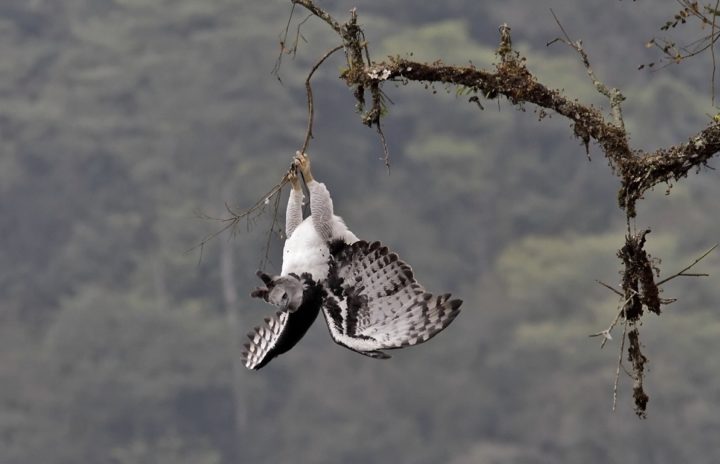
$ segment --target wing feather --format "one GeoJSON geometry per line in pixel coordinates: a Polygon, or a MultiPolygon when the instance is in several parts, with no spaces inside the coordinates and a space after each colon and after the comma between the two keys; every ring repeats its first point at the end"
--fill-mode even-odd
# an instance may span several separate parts
{"type": "Polygon", "coordinates": [[[277,312],[272,316],[264,319],[264,323],[248,333],[249,343],[244,345],[245,349],[241,354],[243,362],[247,368],[255,370],[262,368],[272,359],[288,351],[300,341],[317,317],[319,312],[324,292],[321,286],[303,276],[306,286],[303,296],[303,302],[297,310],[291,312],[287,310],[277,312]]]}
{"type": "Polygon", "coordinates": [[[451,298],[450,294],[436,296],[428,292],[416,281],[411,267],[379,242],[358,241],[352,244],[336,243],[330,245],[332,259],[327,283],[329,287],[323,309],[333,339],[338,343],[360,353],[375,357],[390,357],[378,350],[385,349],[394,349],[417,344],[427,341],[449,325],[459,312],[461,300],[451,298]]]}
{"type": "Polygon", "coordinates": [[[264,319],[264,325],[256,327],[246,335],[250,341],[244,345],[245,350],[241,354],[243,362],[247,368],[256,370],[261,368],[277,355],[279,343],[283,335],[287,330],[290,312],[285,311],[279,311],[274,315],[264,319]]]}

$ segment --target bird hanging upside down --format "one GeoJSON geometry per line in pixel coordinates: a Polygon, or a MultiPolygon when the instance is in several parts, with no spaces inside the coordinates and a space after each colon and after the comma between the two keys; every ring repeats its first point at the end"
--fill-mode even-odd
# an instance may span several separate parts
{"type": "Polygon", "coordinates": [[[250,294],[276,306],[281,309],[248,334],[250,340],[242,354],[245,367],[258,370],[275,357],[289,350],[303,337],[322,309],[333,341],[349,349],[373,358],[386,359],[391,357],[380,350],[402,348],[427,341],[450,324],[458,314],[462,300],[450,299],[450,293],[437,296],[427,292],[415,279],[411,267],[379,242],[361,241],[349,230],[341,218],[333,214],[333,203],[325,184],[315,181],[311,173],[309,156],[297,152],[289,176],[292,187],[286,213],[286,234],[281,275],[273,277],[257,271],[264,284],[250,294]],[[302,173],[310,194],[310,215],[303,220],[302,207],[304,196],[297,170],[302,173]]]}

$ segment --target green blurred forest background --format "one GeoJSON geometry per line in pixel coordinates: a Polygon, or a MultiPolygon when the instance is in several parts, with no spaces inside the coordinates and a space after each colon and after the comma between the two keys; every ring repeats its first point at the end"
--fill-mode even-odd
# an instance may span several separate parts
{"type": "MultiPolygon", "coordinates": [[[[290,7],[288,0],[2,0],[0,7],[0,463],[115,463],[119,464],[320,463],[713,463],[720,462],[720,286],[720,256],[711,256],[699,266],[713,277],[672,281],[662,296],[680,298],[659,317],[648,314],[641,329],[650,363],[645,387],[650,395],[648,419],[638,420],[632,411],[631,380],[622,375],[616,413],[610,410],[620,334],[602,350],[589,334],[605,328],[615,316],[618,298],[594,281],[617,282],[625,219],[615,202],[618,185],[600,151],[591,146],[591,162],[565,119],[554,117],[540,121],[530,106],[521,111],[504,101],[485,103],[485,111],[443,86],[434,94],[418,85],[384,87],[393,104],[385,121],[393,171],[386,173],[377,134],[360,123],[351,93],[337,77],[344,60],[338,53],[315,74],[316,137],[311,146],[314,172],[332,191],[337,211],[361,238],[378,239],[400,252],[429,290],[453,292],[465,301],[461,315],[445,332],[425,345],[393,353],[393,360],[379,362],[334,345],[320,319],[297,347],[258,373],[237,369],[237,330],[244,334],[270,310],[250,297],[272,218],[267,214],[233,238],[219,237],[202,251],[185,252],[219,225],[196,214],[223,215],[225,201],[238,208],[251,205],[280,178],[303,139],[306,125],[305,76],[318,57],[337,43],[336,35],[315,18],[305,23],[297,57],[283,60],[279,81],[271,74],[290,7]],[[234,273],[233,286],[222,286],[223,266],[234,273]],[[225,297],[239,294],[234,307],[225,297]]],[[[626,94],[625,114],[634,145],[649,150],[683,141],[710,121],[710,55],[653,71],[636,69],[660,56],[644,46],[678,7],[674,1],[450,0],[444,2],[323,0],[318,3],[341,19],[356,5],[374,58],[413,52],[415,58],[490,67],[499,23],[512,26],[514,43],[543,82],[603,107],[573,49],[545,44],[560,34],[549,7],[574,38],[582,38],[599,77],[626,94]]],[[[716,171],[704,171],[674,187],[669,197],[660,187],[640,203],[638,227],[651,227],[648,250],[661,260],[665,275],[676,271],[718,241],[720,185],[716,171]]],[[[281,239],[272,239],[270,272],[280,270],[281,239]]]]}

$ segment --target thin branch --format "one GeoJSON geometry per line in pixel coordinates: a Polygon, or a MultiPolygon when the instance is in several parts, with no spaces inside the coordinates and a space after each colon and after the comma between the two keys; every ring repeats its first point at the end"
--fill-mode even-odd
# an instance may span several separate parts
{"type": "Polygon", "coordinates": [[[596,282],[601,285],[613,292],[617,294],[617,295],[621,297],[625,296],[619,291],[608,284],[596,279],[596,282]]]}
{"type": "Polygon", "coordinates": [[[382,159],[385,165],[389,175],[390,172],[389,152],[385,136],[380,124],[379,119],[376,125],[376,129],[381,141],[384,155],[382,159]]]}
{"type": "Polygon", "coordinates": [[[281,190],[289,182],[288,173],[285,173],[279,183],[274,186],[254,204],[250,207],[240,212],[235,212],[226,202],[225,207],[230,216],[223,218],[217,218],[202,214],[201,218],[220,222],[225,224],[220,229],[205,236],[197,244],[185,251],[189,253],[200,247],[201,253],[204,249],[204,246],[225,231],[237,226],[242,219],[246,219],[251,220],[253,215],[262,212],[269,202],[275,195],[279,199],[281,190]]]}
{"type": "Polygon", "coordinates": [[[292,46],[288,47],[287,43],[290,25],[294,14],[295,4],[293,4],[283,33],[280,40],[280,50],[274,66],[271,72],[271,76],[273,74],[282,85],[282,80],[279,73],[282,63],[283,55],[290,55],[294,58],[297,53],[299,43],[301,39],[306,42],[308,41],[302,36],[301,31],[302,26],[311,18],[315,16],[311,12],[301,21],[296,25],[295,37],[292,46]]]}
{"type": "Polygon", "coordinates": [[[720,124],[714,120],[708,127],[696,135],[689,138],[688,142],[661,149],[634,160],[626,166],[627,174],[623,180],[623,189],[629,189],[630,201],[639,199],[642,194],[659,183],[665,183],[672,180],[676,181],[687,176],[688,172],[694,168],[706,166],[708,161],[720,151],[720,124]]]}
{"type": "Polygon", "coordinates": [[[214,218],[204,215],[203,215],[202,219],[208,219],[226,223],[223,227],[218,230],[207,235],[201,239],[201,241],[194,245],[190,248],[185,251],[185,253],[189,253],[193,251],[199,247],[201,251],[201,257],[205,245],[216,237],[223,233],[225,231],[231,228],[236,224],[236,220],[234,217],[226,218],[214,218]]]}
{"type": "MultiPolygon", "coordinates": [[[[612,409],[613,413],[616,409],[617,397],[617,392],[619,380],[620,370],[622,366],[622,359],[627,332],[627,328],[628,324],[627,318],[624,318],[624,325],[623,334],[620,347],[613,388],[613,404],[612,409]]],[[[624,314],[624,305],[623,307],[623,316],[624,314]]]]}
{"type": "MultiPolygon", "coordinates": [[[[712,63],[711,86],[711,102],[714,107],[715,101],[716,61],[715,51],[716,31],[716,24],[717,14],[714,14],[713,15],[711,30],[711,34],[713,35],[710,48],[711,52],[712,63]]],[[[720,0],[716,0],[714,11],[717,13],[718,9],[720,6],[720,0]]]]}
{"type": "Polygon", "coordinates": [[[294,41],[294,45],[292,49],[292,55],[294,56],[296,55],[300,39],[307,44],[307,40],[301,33],[301,29],[304,24],[310,19],[315,16],[309,13],[303,20],[299,22],[296,28],[296,32],[294,41]]]}
{"type": "Polygon", "coordinates": [[[608,340],[612,340],[611,332],[617,324],[621,316],[625,317],[626,311],[626,306],[635,295],[637,295],[637,292],[631,291],[631,295],[621,304],[618,307],[619,310],[615,318],[609,326],[609,327],[599,332],[589,335],[589,337],[595,337],[602,336],[603,340],[601,344],[601,349],[603,348],[608,340]]]}
{"type": "Polygon", "coordinates": [[[310,82],[314,73],[330,55],[343,48],[343,45],[338,45],[324,54],[314,65],[308,75],[305,81],[308,111],[308,124],[306,134],[302,148],[300,153],[306,153],[310,140],[313,136],[312,132],[314,119],[314,103],[312,90],[310,82]]]}
{"type": "Polygon", "coordinates": [[[281,195],[277,194],[275,198],[274,205],[273,217],[270,229],[268,233],[265,249],[265,253],[262,261],[261,261],[259,269],[264,271],[268,263],[270,263],[270,251],[272,240],[272,236],[275,230],[275,227],[278,221],[278,217],[279,213],[281,195]]]}
{"type": "Polygon", "coordinates": [[[597,91],[609,99],[615,123],[625,132],[625,127],[622,114],[621,103],[626,99],[617,88],[610,89],[601,81],[597,78],[590,64],[589,57],[582,47],[581,40],[573,41],[568,34],[560,22],[554,11],[550,9],[552,15],[564,36],[564,39],[556,39],[547,44],[549,45],[557,41],[561,41],[577,51],[581,58],[587,73],[597,91]]]}
{"type": "MultiPolygon", "coordinates": [[[[715,44],[720,37],[717,25],[717,18],[719,14],[720,0],[716,0],[715,7],[711,8],[709,4],[704,4],[702,10],[699,6],[699,2],[692,0],[675,0],[681,8],[674,16],[661,27],[664,32],[687,23],[689,19],[694,18],[700,23],[699,28],[704,30],[706,25],[710,27],[710,33],[679,47],[673,40],[662,38],[653,38],[647,43],[647,47],[656,47],[664,56],[665,64],[661,65],[661,69],[673,64],[679,64],[685,60],[696,56],[710,49],[712,65],[711,78],[711,103],[715,105],[716,58],[715,53],[715,44]]],[[[663,62],[663,57],[656,62],[641,65],[639,69],[646,67],[651,68],[663,62]]]]}
{"type": "Polygon", "coordinates": [[[274,186],[252,206],[240,212],[236,212],[229,208],[228,210],[234,218],[242,219],[250,215],[264,207],[274,195],[278,194],[287,183],[289,182],[288,173],[285,173],[278,184],[274,186]]]}
{"type": "Polygon", "coordinates": [[[659,286],[673,279],[682,276],[693,277],[710,276],[706,273],[685,273],[697,264],[708,255],[717,248],[720,244],[716,244],[713,246],[702,255],[696,259],[689,265],[680,271],[660,281],[655,285],[659,286]]]}
{"type": "Polygon", "coordinates": [[[304,7],[310,11],[314,15],[318,17],[324,21],[338,34],[342,34],[342,28],[339,22],[334,19],[331,15],[315,5],[312,0],[291,0],[293,6],[298,4],[304,7]]]}
{"type": "MultiPolygon", "coordinates": [[[[280,50],[274,66],[271,71],[271,75],[275,75],[279,82],[282,83],[279,73],[282,62],[282,59],[285,54],[287,49],[286,46],[288,33],[291,22],[294,14],[295,8],[295,4],[293,4],[285,27],[284,32],[280,41],[280,50]]],[[[297,42],[293,48],[293,49],[297,49],[297,42]]],[[[299,31],[299,25],[298,27],[298,33],[299,31]]]]}

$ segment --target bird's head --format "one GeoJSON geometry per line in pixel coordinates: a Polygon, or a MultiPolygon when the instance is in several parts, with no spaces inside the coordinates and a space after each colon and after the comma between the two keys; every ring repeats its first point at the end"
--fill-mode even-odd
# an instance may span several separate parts
{"type": "Polygon", "coordinates": [[[275,279],[273,287],[269,292],[268,298],[268,302],[282,309],[292,312],[298,309],[302,303],[304,290],[302,282],[297,278],[293,276],[282,276],[275,279]]]}
{"type": "Polygon", "coordinates": [[[258,288],[250,294],[251,296],[264,299],[265,301],[278,307],[284,311],[295,312],[303,302],[304,284],[297,276],[291,275],[271,277],[259,271],[258,276],[262,279],[266,286],[258,288]]]}

